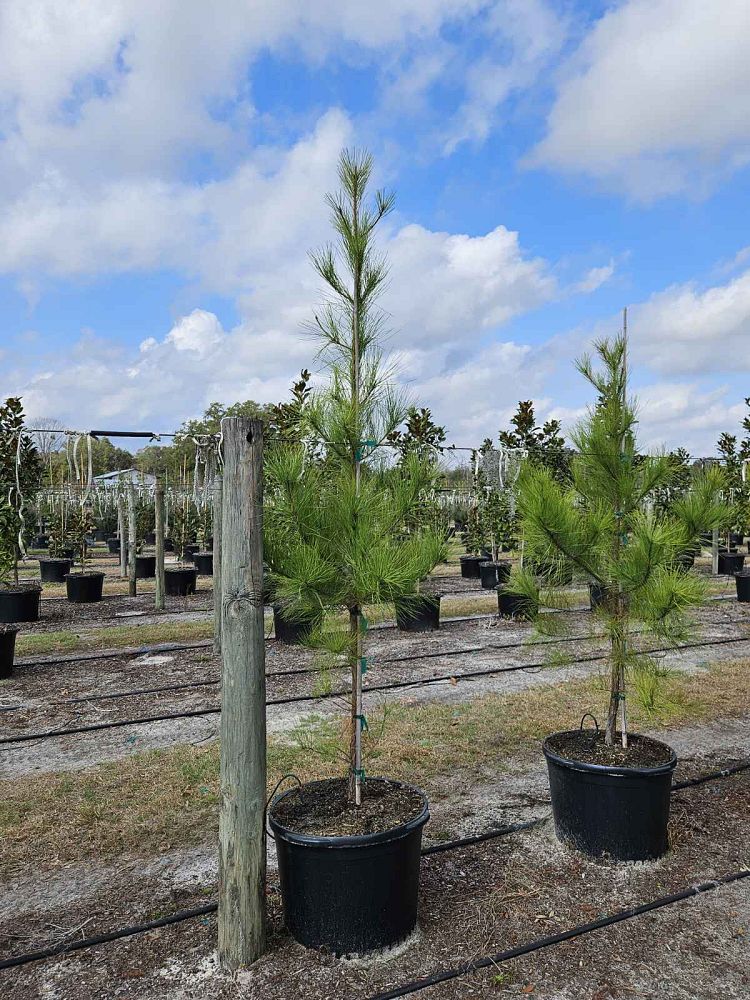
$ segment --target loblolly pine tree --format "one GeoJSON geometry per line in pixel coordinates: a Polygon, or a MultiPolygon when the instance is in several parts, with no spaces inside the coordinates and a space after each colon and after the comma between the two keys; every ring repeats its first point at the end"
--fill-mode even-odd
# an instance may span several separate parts
{"type": "MultiPolygon", "coordinates": [[[[518,480],[518,504],[528,555],[547,564],[573,566],[599,588],[603,598],[597,612],[597,625],[603,627],[609,641],[609,695],[605,741],[610,747],[616,742],[618,722],[622,746],[627,748],[626,674],[629,670],[653,672],[655,665],[631,643],[635,625],[669,644],[681,640],[689,627],[689,611],[704,600],[705,580],[681,567],[678,557],[696,543],[701,532],[720,525],[728,514],[719,497],[724,477],[717,467],[696,474],[689,490],[671,504],[669,512],[660,514],[650,508],[649,500],[674,480],[676,465],[667,455],[639,456],[636,451],[636,413],[634,403],[628,400],[626,390],[626,344],[623,337],[595,344],[601,367],[598,371],[588,356],[576,363],[579,371],[598,393],[598,402],[570,435],[577,452],[571,463],[571,486],[557,482],[549,469],[527,462],[518,480]]],[[[528,598],[530,604],[558,604],[554,588],[540,594],[537,580],[528,573],[517,573],[511,587],[528,598]]],[[[551,625],[554,616],[540,616],[539,623],[551,625]]]]}
{"type": "Polygon", "coordinates": [[[264,510],[264,553],[276,599],[282,603],[286,617],[312,623],[320,622],[325,611],[348,610],[348,630],[337,630],[326,624],[314,628],[308,641],[335,654],[345,654],[351,676],[350,736],[348,758],[350,803],[360,805],[363,777],[361,735],[366,723],[362,705],[364,606],[418,600],[419,583],[444,555],[444,535],[420,514],[435,477],[434,466],[419,453],[406,453],[397,468],[377,461],[378,451],[408,416],[408,402],[395,388],[393,371],[384,364],[379,344],[384,319],[376,302],[387,276],[387,265],[374,248],[375,229],[393,207],[393,196],[378,191],[370,202],[367,191],[373,165],[369,153],[343,151],[339,167],[340,192],[327,198],[337,242],[311,255],[313,265],[327,287],[328,299],[313,328],[321,342],[320,356],[328,374],[327,386],[308,399],[300,417],[312,439],[321,445],[322,456],[312,457],[302,443],[276,446],[267,456],[264,510]]]}

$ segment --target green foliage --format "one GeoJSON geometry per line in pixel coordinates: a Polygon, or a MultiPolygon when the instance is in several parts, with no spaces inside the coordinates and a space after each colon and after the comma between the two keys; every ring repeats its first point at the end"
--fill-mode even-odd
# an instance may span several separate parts
{"type": "Polygon", "coordinates": [[[76,504],[71,507],[69,514],[68,528],[70,541],[73,547],[75,554],[80,560],[82,568],[86,566],[88,551],[88,538],[95,528],[95,520],[92,508],[90,503],[85,502],[80,504],[76,504]]]}
{"type": "Polygon", "coordinates": [[[383,320],[376,301],[387,275],[387,266],[374,247],[374,231],[393,206],[393,196],[378,192],[369,200],[367,190],[373,164],[369,154],[343,151],[339,168],[340,192],[327,198],[337,242],[311,254],[313,266],[327,287],[328,297],[312,326],[321,344],[319,356],[328,372],[326,387],[305,397],[300,416],[301,439],[317,443],[314,458],[302,443],[282,443],[268,452],[265,465],[264,552],[276,598],[284,606],[286,618],[323,621],[309,641],[336,656],[346,655],[352,677],[350,792],[354,798],[360,774],[356,734],[359,726],[361,611],[364,604],[384,604],[399,598],[415,599],[419,582],[445,554],[444,534],[431,524],[429,499],[437,473],[433,462],[425,461],[420,448],[405,447],[398,467],[377,461],[378,449],[393,437],[411,412],[382,359],[379,343],[383,320]],[[331,628],[322,618],[323,612],[344,607],[349,610],[349,634],[331,628]]]}
{"type": "Polygon", "coordinates": [[[71,535],[70,515],[68,503],[63,500],[56,504],[51,510],[48,516],[49,554],[51,558],[61,558],[64,549],[74,547],[71,535]]]}
{"type": "Polygon", "coordinates": [[[426,461],[434,462],[436,455],[442,452],[446,436],[445,428],[434,423],[429,409],[410,406],[407,411],[404,430],[397,429],[388,436],[388,441],[396,450],[401,463],[407,455],[417,453],[426,461]]]}
{"type": "Polygon", "coordinates": [[[22,530],[27,512],[41,486],[42,464],[32,438],[24,432],[24,413],[20,398],[10,396],[0,408],[0,498],[4,508],[0,523],[2,556],[0,556],[0,582],[8,583],[11,576],[17,583],[18,535],[22,530]]]}
{"type": "MultiPolygon", "coordinates": [[[[704,580],[679,566],[679,556],[695,545],[701,532],[722,524],[728,508],[718,499],[725,480],[717,467],[693,476],[689,488],[671,503],[668,512],[649,510],[649,502],[657,491],[671,488],[678,480],[680,468],[668,455],[637,456],[634,405],[627,400],[623,339],[596,343],[602,370],[596,370],[587,356],[578,363],[578,369],[598,393],[598,402],[571,435],[578,451],[571,464],[571,484],[560,483],[550,469],[538,463],[526,463],[518,480],[518,508],[523,524],[527,561],[552,566],[540,595],[541,602],[555,604],[555,585],[570,565],[603,588],[608,596],[597,613],[598,624],[610,639],[610,697],[607,724],[607,742],[613,742],[620,700],[625,697],[625,671],[640,671],[642,691],[645,663],[629,641],[634,622],[669,644],[681,640],[690,625],[689,611],[703,600],[704,580]]],[[[512,587],[527,596],[538,591],[539,583],[529,572],[515,574],[512,587]]],[[[651,671],[651,698],[655,697],[656,672],[651,671]]]]}
{"type": "Polygon", "coordinates": [[[517,413],[511,418],[512,429],[499,432],[499,443],[506,448],[523,449],[528,452],[528,460],[549,469],[558,481],[569,482],[570,474],[569,460],[561,430],[560,422],[556,420],[546,421],[540,428],[536,423],[533,401],[519,401],[517,413]]]}
{"type": "Polygon", "coordinates": [[[183,497],[174,506],[171,516],[171,536],[174,542],[178,555],[182,554],[186,546],[196,540],[199,527],[199,519],[197,506],[191,498],[183,497]]]}
{"type": "Polygon", "coordinates": [[[725,496],[732,509],[726,523],[720,527],[724,530],[742,530],[750,524],[750,481],[742,482],[742,468],[744,457],[750,457],[750,435],[738,446],[737,437],[726,432],[721,434],[717,446],[722,459],[725,477],[725,496]]]}

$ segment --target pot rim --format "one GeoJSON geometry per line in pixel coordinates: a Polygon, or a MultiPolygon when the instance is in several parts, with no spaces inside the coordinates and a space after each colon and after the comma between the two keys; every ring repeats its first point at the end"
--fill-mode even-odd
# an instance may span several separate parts
{"type": "MultiPolygon", "coordinates": [[[[549,746],[549,740],[556,736],[581,733],[579,729],[561,731],[551,734],[543,741],[542,748],[546,759],[568,769],[598,774],[607,774],[615,776],[635,776],[654,777],[669,773],[675,769],[677,762],[676,752],[667,744],[649,737],[653,741],[667,748],[670,752],[670,760],[662,764],[650,767],[604,765],[581,761],[561,755],[549,746]]],[[[639,739],[643,738],[642,734],[630,733],[628,739],[639,739]]]]}
{"type": "Polygon", "coordinates": [[[93,570],[85,570],[83,571],[79,571],[72,573],[65,574],[65,579],[90,578],[99,577],[104,579],[106,575],[105,572],[93,570]]]}
{"type": "Polygon", "coordinates": [[[197,573],[196,569],[192,566],[165,566],[165,572],[174,574],[179,573],[197,573]]]}
{"type": "Polygon", "coordinates": [[[16,635],[20,632],[20,626],[14,623],[0,623],[0,637],[11,634],[16,635]]]}
{"type": "Polygon", "coordinates": [[[290,830],[272,816],[272,810],[283,799],[308,785],[325,783],[341,779],[322,779],[289,789],[274,798],[267,811],[268,823],[275,834],[288,843],[302,846],[332,849],[361,848],[384,844],[401,838],[425,825],[430,818],[429,804],[425,792],[411,784],[382,777],[375,777],[367,780],[386,782],[391,785],[409,789],[419,794],[423,803],[422,809],[417,816],[396,827],[378,833],[340,836],[326,836],[305,834],[290,830]]]}
{"type": "Polygon", "coordinates": [[[30,581],[17,584],[6,585],[0,585],[0,596],[5,595],[10,595],[17,596],[21,594],[33,592],[41,593],[42,589],[41,581],[30,581]]]}

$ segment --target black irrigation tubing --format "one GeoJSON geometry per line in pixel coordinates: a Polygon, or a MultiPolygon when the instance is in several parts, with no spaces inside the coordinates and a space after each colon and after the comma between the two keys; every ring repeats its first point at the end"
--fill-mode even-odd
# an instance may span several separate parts
{"type": "MultiPolygon", "coordinates": [[[[216,707],[181,712],[96,723],[75,727],[22,734],[11,737],[0,737],[0,746],[29,742],[64,736],[81,734],[149,723],[220,714],[222,708],[216,707]]],[[[363,689],[363,694],[416,687],[425,687],[433,684],[515,672],[550,669],[550,664],[542,661],[534,663],[440,675],[429,678],[370,686],[363,689]]],[[[657,647],[641,650],[645,654],[675,652],[689,649],[738,643],[750,643],[750,636],[710,639],[678,646],[657,647]]],[[[347,696],[350,692],[346,689],[317,695],[293,696],[266,700],[266,707],[307,702],[318,702],[347,696]]],[[[572,660],[568,665],[586,664],[604,659],[606,654],[598,654],[572,660]]]]}
{"type": "Polygon", "coordinates": [[[560,933],[543,937],[481,959],[471,961],[418,980],[413,980],[393,989],[373,994],[368,1000],[395,1000],[480,970],[494,967],[505,962],[590,933],[691,898],[750,877],[750,869],[744,869],[656,899],[638,906],[620,910],[600,919],[577,925],[560,933]]]}
{"type": "Polygon", "coordinates": [[[66,942],[41,950],[0,960],[0,970],[17,967],[66,953],[81,950],[164,927],[197,917],[217,912],[218,906],[216,902],[199,907],[181,911],[166,917],[112,931],[76,941],[66,942]]]}
{"type": "MultiPolygon", "coordinates": [[[[0,970],[17,967],[73,951],[81,950],[217,912],[218,903],[210,903],[201,907],[183,910],[169,916],[72,942],[65,942],[49,948],[0,960],[0,970]]],[[[750,871],[742,871],[683,891],[631,910],[623,911],[608,918],[575,928],[556,936],[539,940],[507,954],[503,953],[481,961],[489,965],[515,957],[596,929],[662,906],[747,877],[750,871]]],[[[548,815],[519,823],[511,824],[480,834],[431,845],[420,850],[423,857],[471,846],[538,826],[547,821],[548,815]]],[[[672,786],[672,791],[725,777],[750,768],[750,759],[744,762],[672,786]]],[[[445,979],[434,981],[433,977],[399,987],[402,992],[381,994],[370,1000],[386,1000],[418,991],[445,979]]],[[[473,968],[457,967],[466,971],[448,970],[454,975],[439,974],[450,979],[487,966],[471,963],[473,968]]]]}
{"type": "MultiPolygon", "coordinates": [[[[494,644],[465,647],[455,650],[410,654],[404,656],[378,659],[377,666],[428,659],[461,655],[469,653],[550,645],[584,640],[595,641],[606,636],[577,635],[531,642],[524,641],[500,644],[494,644]]],[[[178,683],[156,687],[128,690],[88,696],[80,696],[50,703],[57,706],[115,699],[216,685],[220,684],[220,677],[214,677],[202,681],[178,683]]],[[[319,667],[312,666],[265,672],[267,680],[318,673],[319,667]]],[[[0,711],[18,711],[32,706],[22,705],[0,707],[0,711]]]]}

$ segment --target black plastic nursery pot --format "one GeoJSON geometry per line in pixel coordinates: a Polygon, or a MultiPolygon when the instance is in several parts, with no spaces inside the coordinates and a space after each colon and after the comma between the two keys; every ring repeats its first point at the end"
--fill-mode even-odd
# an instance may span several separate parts
{"type": "Polygon", "coordinates": [[[526,596],[510,592],[504,589],[505,584],[501,584],[496,588],[498,600],[498,610],[501,617],[521,618],[529,620],[535,617],[538,610],[538,605],[534,602],[529,600],[526,596]]]}
{"type": "Polygon", "coordinates": [[[15,626],[7,625],[0,627],[0,680],[9,678],[12,675],[15,651],[15,643],[18,630],[15,626]]]}
{"type": "Polygon", "coordinates": [[[107,540],[108,550],[110,554],[115,554],[119,555],[120,551],[120,540],[116,538],[108,538],[107,540]]]}
{"type": "Polygon", "coordinates": [[[750,570],[743,569],[743,570],[735,574],[735,578],[737,597],[737,601],[744,603],[750,603],[750,570]]]}
{"type": "Polygon", "coordinates": [[[107,532],[102,529],[96,529],[94,533],[94,542],[103,542],[107,541],[107,532]]]}
{"type": "Polygon", "coordinates": [[[38,583],[21,584],[0,589],[0,623],[30,622],[39,620],[39,610],[41,587],[38,583]]]}
{"type": "Polygon", "coordinates": [[[197,571],[200,575],[213,576],[213,551],[205,551],[203,552],[196,552],[193,557],[193,561],[197,571]]]}
{"type": "Polygon", "coordinates": [[[135,575],[137,579],[151,579],[155,578],[156,572],[156,555],[136,555],[136,570],[135,575]]]}
{"type": "Polygon", "coordinates": [[[97,571],[85,571],[87,572],[68,573],[65,578],[68,601],[72,603],[95,603],[101,601],[105,573],[97,571]]]}
{"type": "Polygon", "coordinates": [[[480,563],[480,575],[481,585],[483,589],[494,589],[497,585],[506,583],[511,573],[511,563],[508,561],[496,561],[488,560],[480,563]]]}
{"type": "Polygon", "coordinates": [[[54,558],[39,559],[40,575],[42,583],[63,583],[67,574],[70,573],[73,564],[72,559],[54,558]]]}
{"type": "Polygon", "coordinates": [[[731,575],[741,571],[743,568],[745,556],[741,553],[731,552],[720,552],[718,558],[718,575],[731,575]]]}
{"type": "Polygon", "coordinates": [[[182,552],[182,560],[188,562],[193,562],[194,554],[199,551],[200,547],[196,544],[190,544],[185,546],[182,552]]]}
{"type": "Polygon", "coordinates": [[[196,589],[197,575],[197,570],[193,567],[167,567],[165,570],[165,593],[169,596],[186,596],[195,593],[196,589]]]}
{"type": "Polygon", "coordinates": [[[301,619],[285,618],[283,609],[281,605],[275,604],[273,608],[274,632],[276,640],[287,644],[296,645],[302,644],[305,639],[314,628],[320,624],[321,618],[309,619],[301,619]]]}
{"type": "MultiPolygon", "coordinates": [[[[678,760],[674,751],[663,743],[666,762],[654,767],[609,766],[576,760],[555,751],[555,739],[568,737],[591,738],[591,730],[552,734],[543,744],[543,751],[547,761],[554,823],[558,839],[591,857],[608,856],[617,861],[646,861],[661,857],[668,850],[668,827],[672,774],[678,760]]],[[[631,743],[644,738],[632,733],[629,737],[631,743]]]]}
{"type": "Polygon", "coordinates": [[[154,531],[146,533],[144,541],[146,545],[154,545],[156,541],[156,536],[154,531]]]}
{"type": "Polygon", "coordinates": [[[591,582],[589,584],[590,606],[591,610],[594,610],[601,606],[604,602],[606,597],[606,588],[599,583],[591,582]]]}
{"type": "Polygon", "coordinates": [[[415,598],[394,600],[397,627],[400,631],[415,632],[433,631],[439,628],[440,618],[440,595],[429,595],[423,594],[415,598]]]}
{"type": "Polygon", "coordinates": [[[743,544],[744,538],[744,534],[738,532],[736,533],[730,533],[730,545],[739,546],[743,544]]]}
{"type": "MultiPolygon", "coordinates": [[[[285,922],[288,930],[299,943],[313,949],[325,949],[337,956],[364,954],[392,947],[404,941],[416,928],[422,831],[429,818],[428,801],[418,788],[424,805],[418,816],[393,829],[375,834],[351,836],[314,836],[289,830],[274,819],[274,809],[282,799],[297,792],[293,789],[276,799],[269,811],[269,823],[276,846],[285,922]]],[[[368,783],[385,779],[369,778],[368,783]]]]}
{"type": "Polygon", "coordinates": [[[485,555],[461,555],[460,560],[461,576],[464,578],[480,578],[480,564],[488,559],[485,555]]]}
{"type": "Polygon", "coordinates": [[[49,547],[49,535],[42,534],[35,537],[32,544],[32,548],[37,549],[45,549],[49,547]]]}
{"type": "Polygon", "coordinates": [[[164,539],[164,552],[174,552],[174,543],[172,539],[164,539]]]}

